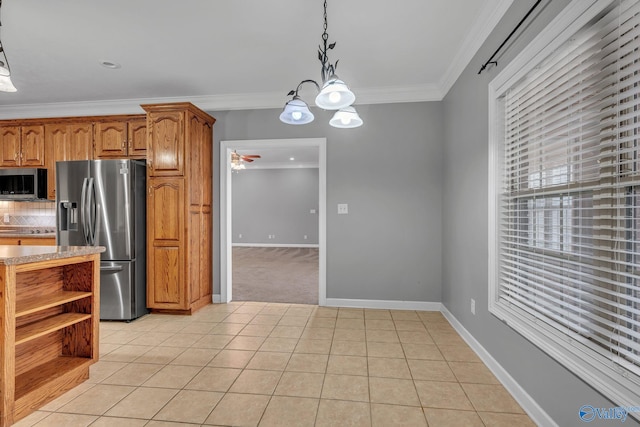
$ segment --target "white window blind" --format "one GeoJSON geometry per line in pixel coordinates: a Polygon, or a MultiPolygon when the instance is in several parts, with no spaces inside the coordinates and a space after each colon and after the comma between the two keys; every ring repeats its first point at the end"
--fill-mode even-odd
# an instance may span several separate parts
{"type": "Polygon", "coordinates": [[[583,25],[517,79],[495,93],[497,133],[495,172],[494,258],[491,264],[492,311],[529,337],[580,375],[589,377],[589,369],[598,373],[587,380],[599,388],[618,389],[610,397],[621,404],[637,402],[640,392],[640,0],[607,2],[583,25]],[[564,341],[570,348],[566,351],[557,345],[564,341]]]}

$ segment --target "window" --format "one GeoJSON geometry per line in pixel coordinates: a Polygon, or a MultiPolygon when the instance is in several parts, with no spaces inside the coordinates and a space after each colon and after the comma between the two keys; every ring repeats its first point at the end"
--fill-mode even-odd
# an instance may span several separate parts
{"type": "Polygon", "coordinates": [[[640,1],[578,1],[573,1],[490,85],[490,263],[489,267],[490,311],[618,404],[634,407],[640,399],[640,1]]]}

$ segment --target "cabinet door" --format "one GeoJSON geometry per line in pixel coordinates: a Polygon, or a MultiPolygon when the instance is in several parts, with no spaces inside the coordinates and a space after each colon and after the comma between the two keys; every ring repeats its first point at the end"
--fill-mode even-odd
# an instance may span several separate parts
{"type": "Polygon", "coordinates": [[[47,171],[48,198],[54,200],[56,196],[55,191],[56,182],[55,171],[55,162],[65,160],[65,152],[69,135],[68,130],[68,125],[64,124],[47,124],[45,127],[45,135],[44,139],[45,149],[45,164],[47,171]]]}
{"type": "Polygon", "coordinates": [[[65,160],[92,160],[93,148],[92,144],[93,140],[93,127],[92,123],[75,123],[69,125],[69,135],[68,148],[65,153],[65,160]]]}
{"type": "Polygon", "coordinates": [[[125,158],[127,155],[127,145],[126,147],[127,131],[126,122],[122,121],[111,121],[107,122],[99,122],[95,123],[94,132],[94,158],[98,159],[103,158],[125,158]]]}
{"type": "Polygon", "coordinates": [[[7,167],[15,167],[19,166],[20,148],[20,126],[4,126],[0,128],[0,166],[7,167]]]}
{"type": "Polygon", "coordinates": [[[158,309],[188,309],[188,302],[186,288],[184,252],[185,248],[184,235],[184,178],[150,178],[148,181],[149,191],[147,201],[147,307],[158,309]]]}
{"type": "Polygon", "coordinates": [[[45,166],[44,145],[44,125],[32,125],[30,126],[21,126],[21,157],[20,166],[45,166]]]}
{"type": "Polygon", "coordinates": [[[184,175],[184,112],[170,111],[172,112],[152,112],[148,113],[148,151],[147,155],[149,176],[171,176],[184,175]]]}
{"type": "Polygon", "coordinates": [[[128,155],[130,158],[141,159],[145,159],[147,152],[147,126],[146,117],[143,118],[132,120],[128,122],[128,155]]]}

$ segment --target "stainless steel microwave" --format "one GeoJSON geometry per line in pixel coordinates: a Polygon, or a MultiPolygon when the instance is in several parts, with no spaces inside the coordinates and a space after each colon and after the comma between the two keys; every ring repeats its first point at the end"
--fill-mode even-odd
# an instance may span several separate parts
{"type": "Polygon", "coordinates": [[[41,168],[0,168],[0,200],[35,200],[47,198],[47,169],[41,168]]]}

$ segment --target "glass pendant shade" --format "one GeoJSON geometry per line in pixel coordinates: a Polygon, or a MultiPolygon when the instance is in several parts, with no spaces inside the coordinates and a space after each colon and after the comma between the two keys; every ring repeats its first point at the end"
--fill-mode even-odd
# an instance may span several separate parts
{"type": "Polygon", "coordinates": [[[336,112],[330,121],[330,125],[337,128],[355,128],[361,126],[363,123],[362,119],[359,116],[354,107],[348,106],[336,112]]]}
{"type": "Polygon", "coordinates": [[[300,125],[309,123],[314,120],[314,116],[309,109],[305,102],[298,98],[294,98],[286,103],[282,113],[280,115],[280,120],[287,124],[298,124],[300,125]]]}
{"type": "Polygon", "coordinates": [[[0,74],[0,91],[7,92],[16,92],[17,90],[15,86],[13,84],[9,76],[1,76],[0,74]]]}
{"type": "Polygon", "coordinates": [[[0,91],[7,92],[16,92],[17,90],[13,84],[10,78],[10,73],[9,69],[4,66],[4,64],[0,66],[0,91]]]}
{"type": "Polygon", "coordinates": [[[351,105],[355,100],[355,95],[347,86],[343,81],[334,76],[327,80],[319,94],[317,96],[315,100],[316,105],[321,108],[327,110],[337,110],[351,105]]]}

